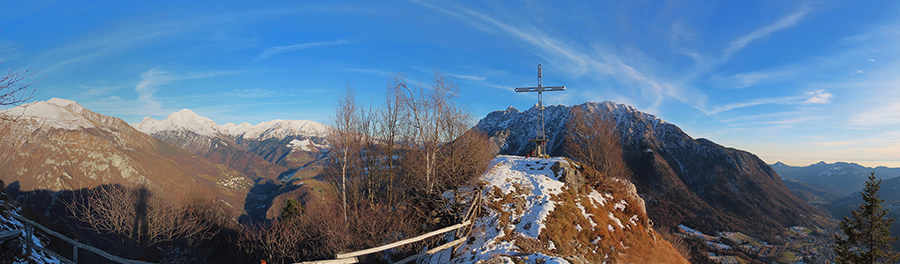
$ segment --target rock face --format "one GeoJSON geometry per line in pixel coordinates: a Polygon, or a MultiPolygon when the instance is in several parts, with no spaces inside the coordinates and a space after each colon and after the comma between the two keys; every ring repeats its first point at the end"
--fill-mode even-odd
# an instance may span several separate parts
{"type": "Polygon", "coordinates": [[[140,132],[118,118],[101,115],[91,111],[72,101],[54,98],[50,100],[23,105],[0,113],[15,120],[0,122],[0,132],[4,135],[0,140],[0,177],[9,187],[22,192],[37,190],[56,191],[84,189],[106,184],[149,184],[176,192],[188,193],[195,192],[217,194],[230,203],[241,203],[251,182],[239,172],[217,166],[169,144],[140,132]]]}
{"type": "MultiPolygon", "coordinates": [[[[757,237],[770,238],[785,228],[793,225],[814,226],[826,215],[793,194],[784,184],[774,170],[752,153],[722,146],[705,139],[693,139],[679,128],[652,115],[638,111],[632,107],[607,101],[600,103],[587,103],[571,107],[559,106],[549,106],[545,108],[546,130],[549,138],[548,151],[553,156],[565,156],[565,125],[573,107],[578,107],[588,111],[598,111],[614,120],[622,144],[625,161],[633,173],[632,180],[638,193],[647,203],[647,209],[651,219],[658,225],[669,227],[685,224],[710,233],[726,230],[743,232],[757,237]]],[[[527,140],[534,137],[538,113],[535,107],[523,112],[510,108],[504,111],[494,111],[478,123],[476,127],[503,143],[500,154],[524,155],[530,147],[527,140]]]]}
{"type": "Polygon", "coordinates": [[[580,189],[586,180],[580,169],[574,164],[567,162],[555,162],[550,168],[554,175],[562,181],[568,186],[573,189],[580,189]]]}

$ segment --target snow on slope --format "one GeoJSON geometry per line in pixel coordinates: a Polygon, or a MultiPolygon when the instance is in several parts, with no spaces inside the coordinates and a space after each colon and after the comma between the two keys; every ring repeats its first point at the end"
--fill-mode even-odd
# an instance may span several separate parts
{"type": "MultiPolygon", "coordinates": [[[[0,262],[7,263],[63,263],[58,259],[39,250],[34,248],[19,241],[10,241],[0,245],[0,250],[9,250],[2,255],[13,257],[9,259],[0,260],[0,262]]],[[[0,231],[15,230],[21,231],[23,235],[16,240],[26,239],[38,247],[43,247],[46,243],[40,238],[33,234],[27,237],[23,237],[25,233],[25,228],[23,223],[12,216],[19,216],[19,208],[10,206],[8,200],[0,200],[0,211],[4,208],[11,208],[6,213],[7,215],[0,214],[0,231]]],[[[5,194],[0,193],[0,196],[5,196],[5,194]]]]}
{"type": "Polygon", "coordinates": [[[53,98],[47,101],[40,101],[21,105],[11,109],[0,111],[0,114],[8,115],[14,118],[18,117],[37,121],[40,126],[70,130],[75,130],[96,127],[88,118],[83,115],[86,109],[74,101],[57,98],[53,98]]]}
{"type": "Polygon", "coordinates": [[[301,120],[284,120],[278,119],[261,123],[256,125],[251,125],[245,122],[238,125],[230,122],[221,126],[217,124],[210,119],[199,115],[189,109],[185,109],[171,114],[165,119],[161,121],[146,117],[139,123],[131,125],[146,134],[152,134],[163,131],[175,131],[184,130],[193,132],[200,135],[211,137],[216,137],[222,135],[234,138],[239,138],[257,140],[265,140],[270,138],[281,139],[290,136],[323,136],[327,129],[325,125],[313,121],[301,120]]]}
{"type": "Polygon", "coordinates": [[[222,129],[210,119],[199,115],[189,109],[183,109],[179,111],[171,114],[166,119],[159,121],[145,116],[141,123],[131,125],[137,129],[149,135],[162,131],[173,131],[184,130],[191,131],[200,135],[214,137],[223,133],[222,129]]]}
{"type": "MultiPolygon", "coordinates": [[[[528,254],[523,258],[515,239],[509,237],[525,237],[535,239],[547,228],[547,218],[559,203],[551,198],[560,195],[565,187],[565,183],[551,170],[551,166],[556,162],[568,163],[564,158],[541,159],[502,155],[495,158],[490,166],[490,170],[480,178],[487,182],[482,193],[486,203],[502,200],[504,196],[515,196],[512,203],[503,204],[503,213],[488,206],[484,208],[487,213],[475,220],[473,238],[459,249],[460,255],[452,259],[449,263],[474,263],[482,260],[487,261],[503,256],[517,256],[521,259],[527,259],[529,263],[570,263],[559,256],[551,256],[540,252],[528,254]],[[504,222],[504,213],[510,213],[509,220],[504,222]]],[[[581,201],[596,207],[604,207],[614,197],[609,194],[601,194],[594,189],[590,194],[584,196],[587,201],[581,201]]],[[[618,228],[610,226],[614,233],[636,225],[627,220],[624,226],[617,217],[610,217],[618,223],[618,228]]],[[[588,214],[584,207],[580,207],[584,216],[591,225],[597,225],[593,220],[601,217],[588,214]]],[[[551,240],[549,249],[554,251],[555,247],[551,240]]],[[[584,226],[584,230],[595,228],[593,226],[584,226]]],[[[508,258],[499,261],[514,262],[508,258]]],[[[626,205],[620,202],[622,208],[623,212],[626,205]]],[[[601,227],[606,229],[607,225],[601,227]]]]}
{"type": "Polygon", "coordinates": [[[256,125],[251,125],[247,123],[243,123],[239,125],[235,125],[232,123],[228,123],[222,126],[224,132],[233,137],[243,137],[244,139],[263,140],[270,138],[275,138],[280,139],[289,136],[296,136],[300,135],[313,136],[322,136],[325,134],[327,127],[317,122],[304,120],[285,120],[277,119],[271,121],[263,122],[256,125]]]}

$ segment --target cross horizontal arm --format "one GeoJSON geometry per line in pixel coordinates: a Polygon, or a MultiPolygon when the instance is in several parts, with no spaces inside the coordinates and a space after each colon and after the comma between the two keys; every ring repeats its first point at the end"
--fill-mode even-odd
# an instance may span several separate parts
{"type": "Polygon", "coordinates": [[[529,87],[515,88],[516,93],[517,92],[534,92],[553,91],[565,91],[567,87],[563,86],[542,86],[540,87],[529,87]]]}

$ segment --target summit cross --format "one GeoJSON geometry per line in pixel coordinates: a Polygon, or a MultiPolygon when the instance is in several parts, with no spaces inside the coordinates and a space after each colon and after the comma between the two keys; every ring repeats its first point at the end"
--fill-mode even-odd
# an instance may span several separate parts
{"type": "Polygon", "coordinates": [[[544,124],[545,124],[544,120],[542,98],[542,92],[547,91],[566,91],[566,86],[542,86],[542,69],[541,64],[538,64],[538,85],[535,87],[527,87],[515,88],[516,92],[538,92],[538,107],[540,111],[540,124],[538,125],[535,139],[528,140],[535,143],[532,155],[538,157],[549,157],[546,153],[546,142],[548,141],[545,136],[544,124]]]}

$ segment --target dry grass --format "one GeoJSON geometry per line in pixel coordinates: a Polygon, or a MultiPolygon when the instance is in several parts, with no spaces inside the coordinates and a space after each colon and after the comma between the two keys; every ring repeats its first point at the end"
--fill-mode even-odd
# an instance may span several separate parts
{"type": "Polygon", "coordinates": [[[548,245],[552,242],[557,249],[544,251],[564,258],[579,257],[587,261],[598,263],[603,261],[627,263],[688,263],[678,250],[649,226],[646,213],[636,207],[638,197],[632,197],[624,192],[623,182],[613,181],[598,191],[608,198],[603,205],[594,202],[584,194],[592,191],[588,186],[579,191],[567,189],[559,195],[555,195],[551,198],[557,202],[555,210],[548,216],[546,223],[547,227],[539,236],[541,244],[548,245]],[[629,204],[624,209],[616,209],[613,205],[623,200],[629,204]],[[614,220],[609,217],[610,213],[624,226],[623,228],[614,220]],[[633,222],[628,220],[636,218],[633,222]]]}

